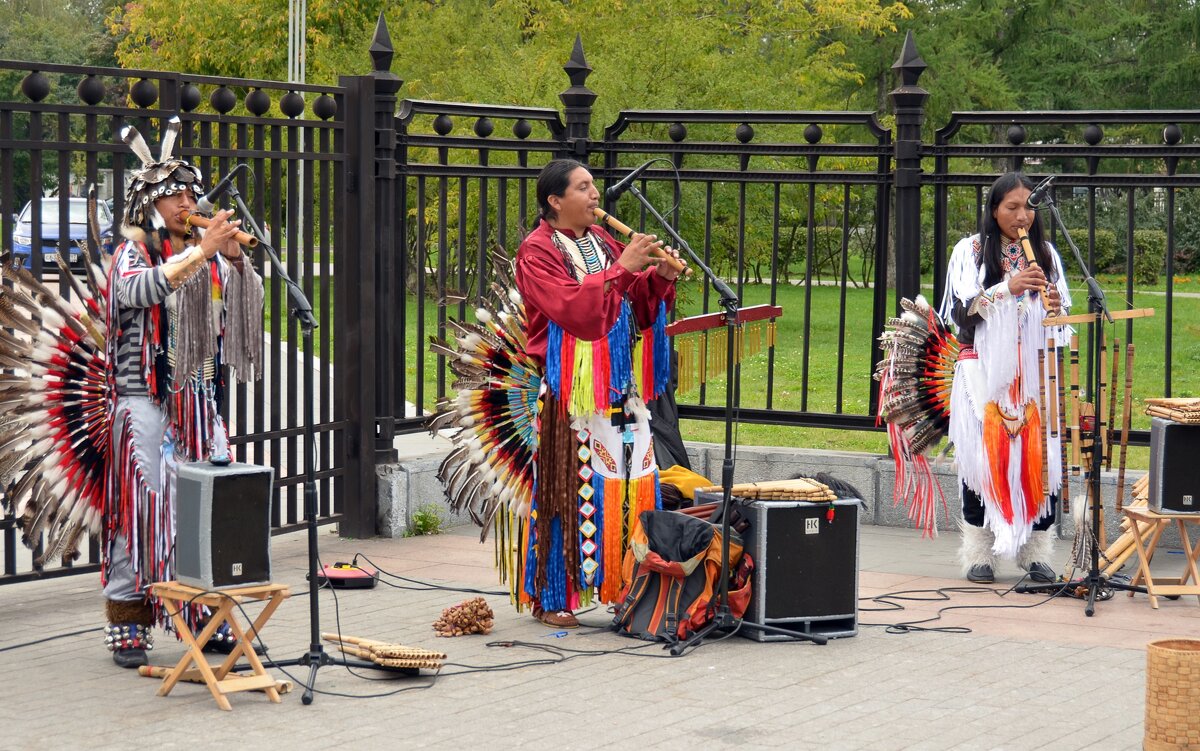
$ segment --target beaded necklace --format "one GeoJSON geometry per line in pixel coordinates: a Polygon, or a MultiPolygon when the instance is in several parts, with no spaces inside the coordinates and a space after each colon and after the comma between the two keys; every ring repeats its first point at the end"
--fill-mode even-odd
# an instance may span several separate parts
{"type": "Polygon", "coordinates": [[[562,255],[568,271],[576,281],[582,282],[583,276],[603,271],[609,264],[605,262],[609,256],[606,245],[602,245],[602,241],[591,232],[587,232],[577,239],[573,238],[554,228],[551,233],[552,242],[562,255]]]}

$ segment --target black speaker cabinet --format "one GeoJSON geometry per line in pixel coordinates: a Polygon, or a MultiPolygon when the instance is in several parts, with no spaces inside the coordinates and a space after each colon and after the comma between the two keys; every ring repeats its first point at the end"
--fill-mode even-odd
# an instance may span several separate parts
{"type": "MultiPolygon", "coordinates": [[[[859,515],[861,500],[843,499],[833,502],[833,520],[827,519],[830,503],[810,503],[795,501],[740,501],[740,513],[749,519],[751,526],[744,536],[744,546],[755,562],[751,600],[746,620],[805,634],[822,634],[831,638],[857,635],[859,515]]],[[[743,627],[739,633],[759,641],[789,640],[787,635],[743,627]]]]}
{"type": "Polygon", "coordinates": [[[237,463],[221,466],[204,461],[180,465],[177,472],[175,577],[182,583],[208,590],[270,582],[270,514],[273,478],[273,468],[237,463]]]}
{"type": "Polygon", "coordinates": [[[1197,462],[1200,457],[1200,425],[1188,425],[1161,418],[1153,418],[1151,428],[1151,443],[1148,502],[1151,509],[1164,513],[1200,513],[1200,473],[1197,469],[1197,462]]]}

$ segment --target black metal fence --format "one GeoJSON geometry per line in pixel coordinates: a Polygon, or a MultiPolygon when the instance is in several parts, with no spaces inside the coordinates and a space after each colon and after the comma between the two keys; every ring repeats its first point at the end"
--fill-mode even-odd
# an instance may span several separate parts
{"type": "MultiPolygon", "coordinates": [[[[138,162],[117,135],[125,124],[135,125],[157,154],[160,127],[177,114],[185,124],[177,149],[202,169],[210,185],[239,161],[247,165],[235,185],[254,214],[270,231],[289,272],[318,303],[320,325],[311,358],[300,351],[296,320],[288,315],[288,298],[260,247],[252,256],[256,267],[267,276],[265,371],[261,381],[229,389],[227,416],[239,460],[275,466],[277,484],[271,523],[279,530],[295,529],[303,520],[300,402],[305,368],[313,370],[321,518],[336,519],[341,507],[332,484],[341,481],[346,462],[334,448],[346,426],[334,377],[335,348],[332,286],[339,248],[334,238],[343,203],[341,184],[345,157],[344,89],[244,80],[231,80],[149,71],[86,68],[1,61],[0,78],[21,93],[0,103],[0,246],[27,255],[32,272],[49,280],[58,276],[46,259],[56,251],[79,253],[68,222],[89,186],[97,186],[112,207],[102,206],[105,241],[118,243],[127,173],[138,162]],[[43,223],[46,215],[59,217],[56,223],[43,223]]],[[[95,569],[99,555],[94,543],[81,562],[34,571],[12,518],[0,519],[1,582],[95,569]]]]}
{"type": "MultiPolygon", "coordinates": [[[[710,265],[735,281],[743,302],[779,302],[787,290],[779,346],[758,364],[754,386],[742,388],[740,420],[785,426],[875,430],[876,393],[870,374],[879,355],[875,339],[900,296],[941,298],[949,249],[977,228],[986,188],[1000,171],[1019,168],[1035,176],[1058,174],[1054,195],[1093,271],[1114,271],[1109,303],[1119,307],[1157,307],[1156,317],[1123,325],[1122,342],[1139,336],[1138,396],[1173,394],[1179,342],[1187,346],[1187,359],[1200,357],[1188,333],[1175,327],[1176,305],[1197,306],[1173,290],[1177,259],[1200,255],[1200,221],[1176,210],[1178,202],[1200,200],[1200,110],[955,113],[929,144],[922,136],[928,93],[918,85],[925,66],[910,35],[896,60],[897,87],[890,95],[895,128],[887,128],[870,112],[706,111],[625,111],[591,140],[594,93],[585,85],[590,70],[579,41],[564,68],[571,84],[561,93],[562,111],[436,102],[403,102],[397,124],[397,203],[404,244],[392,285],[410,296],[379,324],[395,332],[390,351],[405,353],[405,370],[384,378],[393,403],[380,405],[396,432],[415,431],[446,387],[444,364],[420,345],[428,334],[443,332],[446,315],[469,316],[467,303],[439,304],[447,291],[472,291],[487,277],[485,250],[493,242],[512,249],[537,218],[531,189],[540,164],[558,155],[584,161],[599,181],[617,181],[643,160],[660,157],[662,166],[643,171],[640,186],[710,265]],[[1154,276],[1162,289],[1138,292],[1154,276]],[[1180,223],[1190,228],[1181,242],[1180,223]]],[[[679,396],[681,418],[722,420],[723,395],[704,386],[679,396]]],[[[606,209],[636,228],[659,233],[632,198],[606,209]]],[[[682,313],[710,312],[715,306],[707,288],[698,285],[683,293],[682,313]]],[[[1062,247],[1067,271],[1079,288],[1083,276],[1062,247]]],[[[1135,429],[1131,442],[1145,445],[1149,434],[1135,429]]],[[[1186,381],[1183,393],[1194,393],[1200,382],[1186,381]]],[[[1081,289],[1075,311],[1087,310],[1081,289]]],[[[1047,215],[1052,240],[1063,244],[1047,215]]]]}
{"type": "MultiPolygon", "coordinates": [[[[269,282],[267,374],[260,383],[233,391],[229,420],[244,460],[275,465],[280,478],[274,523],[287,530],[302,521],[302,372],[315,368],[320,517],[359,537],[376,530],[376,465],[393,460],[396,435],[423,430],[424,415],[449,388],[444,363],[425,348],[428,335],[444,333],[447,317],[469,317],[473,298],[489,280],[490,249],[498,245],[512,251],[536,220],[535,179],[545,161],[563,155],[586,162],[600,181],[617,180],[647,158],[662,161],[641,175],[641,188],[717,272],[735,281],[744,303],[786,303],[777,345],[742,390],[742,421],[872,431],[876,399],[870,374],[879,354],[875,340],[901,295],[940,295],[951,242],[975,230],[986,185],[1005,168],[1060,175],[1055,194],[1092,266],[1124,271],[1126,279],[1110,299],[1127,306],[1165,302],[1155,318],[1129,326],[1144,350],[1142,393],[1166,394],[1200,388],[1176,362],[1200,358],[1195,335],[1174,325],[1185,304],[1189,321],[1200,320],[1196,301],[1173,291],[1175,265],[1200,253],[1200,220],[1184,209],[1200,201],[1200,111],[958,113],[927,142],[922,136],[926,93],[917,83],[925,66],[908,37],[896,65],[890,128],[871,112],[727,111],[624,111],[595,140],[588,65],[579,39],[564,68],[570,84],[560,96],[564,109],[397,100],[404,82],[391,73],[391,43],[382,22],[371,45],[372,73],[341,78],[337,87],[219,79],[169,73],[0,62],[0,84],[22,92],[0,103],[0,242],[12,248],[16,205],[27,199],[36,213],[111,172],[114,216],[120,216],[128,153],[113,135],[123,123],[135,123],[154,144],[161,119],[178,113],[186,124],[182,150],[214,177],[245,161],[252,169],[236,183],[254,213],[269,224],[289,270],[313,299],[320,323],[311,358],[300,351],[285,292],[276,279],[269,282]],[[1135,275],[1161,273],[1163,289],[1144,293],[1135,275]]],[[[681,417],[720,420],[722,381],[679,395],[681,417]]],[[[0,583],[45,573],[20,568],[14,522],[0,521],[4,561],[0,583]]],[[[680,315],[711,311],[716,304],[702,284],[681,287],[680,315]]],[[[658,232],[631,198],[607,208],[633,227],[658,232]]]]}

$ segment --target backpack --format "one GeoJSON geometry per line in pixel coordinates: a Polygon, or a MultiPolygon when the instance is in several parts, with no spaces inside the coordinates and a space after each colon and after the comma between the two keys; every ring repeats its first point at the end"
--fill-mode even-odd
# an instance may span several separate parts
{"type": "MultiPolygon", "coordinates": [[[[702,519],[678,512],[649,510],[640,514],[623,562],[623,589],[612,625],[619,634],[652,641],[675,642],[689,637],[712,620],[718,604],[715,600],[721,568],[721,529],[702,519]]],[[[729,606],[734,618],[742,618],[749,603],[752,560],[744,551],[739,538],[734,533],[729,542],[729,606]]]]}

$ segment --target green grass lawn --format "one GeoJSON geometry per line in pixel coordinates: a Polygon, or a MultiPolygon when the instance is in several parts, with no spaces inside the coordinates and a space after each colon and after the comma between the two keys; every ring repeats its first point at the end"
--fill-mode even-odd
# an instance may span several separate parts
{"type": "MultiPolygon", "coordinates": [[[[846,290],[844,341],[841,346],[842,394],[838,402],[839,325],[843,317],[838,287],[814,287],[811,291],[811,328],[805,360],[805,288],[783,284],[776,290],[776,302],[785,310],[778,322],[773,394],[767,397],[768,352],[747,357],[742,364],[742,405],[751,408],[867,415],[869,395],[875,386],[870,374],[872,290],[866,289],[846,290]],[[808,391],[802,388],[806,362],[808,373],[808,391]]],[[[1133,428],[1148,429],[1149,423],[1141,402],[1145,398],[1165,393],[1165,298],[1148,294],[1134,294],[1137,307],[1155,307],[1157,315],[1133,322],[1135,348],[1133,428]]],[[[815,447],[886,454],[887,438],[882,432],[741,424],[736,431],[738,444],[815,447]]],[[[426,410],[435,408],[438,386],[438,362],[427,351],[428,335],[437,331],[438,307],[431,299],[424,304],[423,331],[417,331],[418,304],[411,294],[406,297],[406,343],[403,363],[408,401],[416,401],[418,366],[423,377],[420,401],[426,410]],[[417,348],[424,356],[418,361],[417,348]]],[[[1172,393],[1176,396],[1200,396],[1200,297],[1179,297],[1174,302],[1172,393]]],[[[685,440],[721,443],[725,436],[720,421],[684,420],[680,427],[685,440]]],[[[702,291],[697,281],[681,284],[678,317],[701,313],[702,291]]],[[[704,390],[704,404],[724,406],[726,379],[722,376],[709,379],[704,390]]],[[[743,307],[770,302],[769,285],[747,285],[743,292],[743,307]]],[[[1124,283],[1121,277],[1100,279],[1114,307],[1123,307],[1124,283]]],[[[268,329],[277,330],[288,309],[285,294],[274,308],[268,291],[268,329]]],[[[1146,449],[1130,449],[1128,464],[1131,468],[1147,467],[1148,455],[1146,449]]],[[[1175,292],[1200,292],[1200,279],[1177,278],[1175,292]]],[[[680,404],[700,404],[699,388],[677,394],[680,404]]],[[[1121,322],[1107,333],[1126,343],[1126,325],[1121,322]]],[[[1087,368],[1087,341],[1081,336],[1080,371],[1087,368]]],[[[1083,289],[1073,289],[1077,311],[1086,306],[1083,289]]],[[[322,337],[336,336],[336,327],[317,332],[319,354],[322,337]]],[[[319,310],[322,301],[319,289],[313,294],[313,306],[319,310]]],[[[458,306],[453,306],[448,315],[458,317],[458,306]]],[[[1145,290],[1166,289],[1162,282],[1145,290]]],[[[450,373],[444,375],[449,390],[450,373]]],[[[473,318],[469,305],[465,315],[473,318]]]]}

